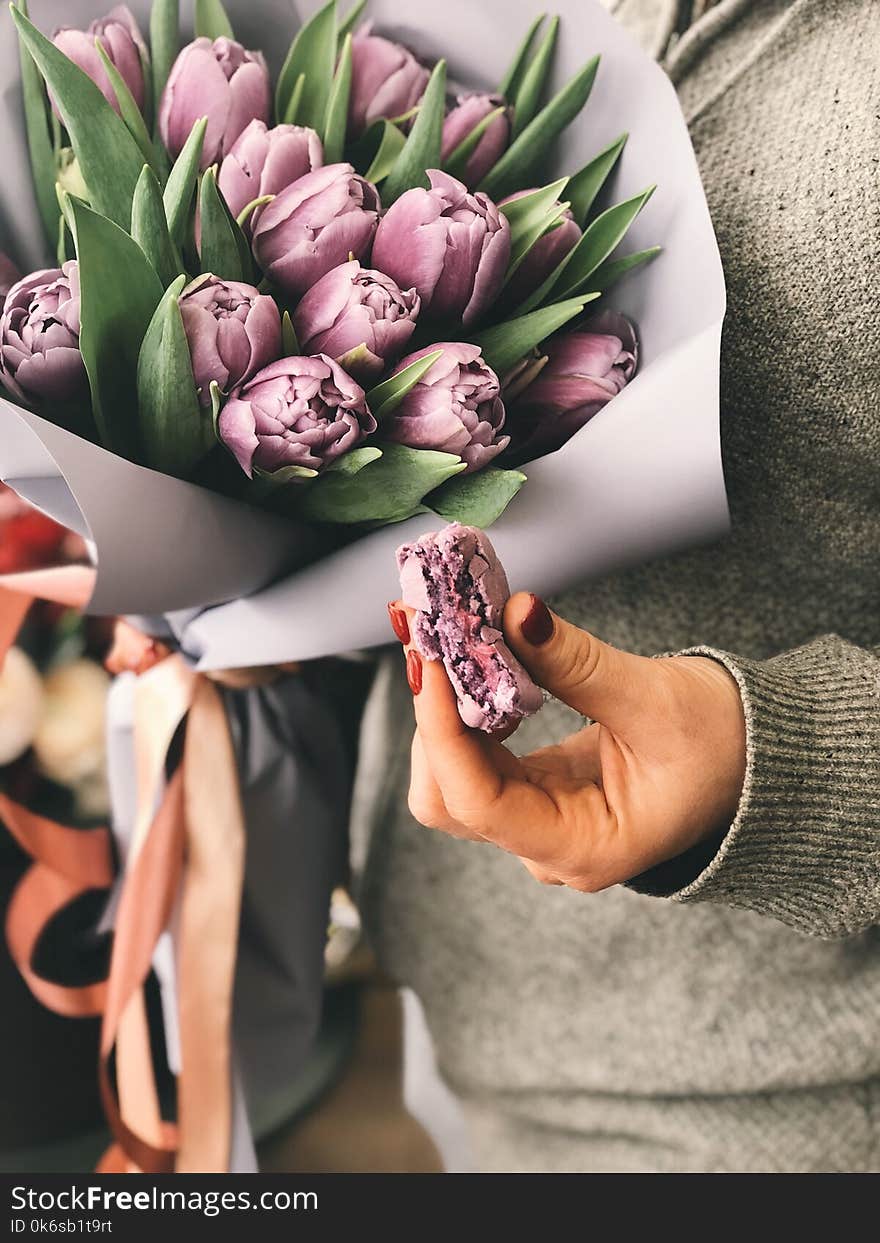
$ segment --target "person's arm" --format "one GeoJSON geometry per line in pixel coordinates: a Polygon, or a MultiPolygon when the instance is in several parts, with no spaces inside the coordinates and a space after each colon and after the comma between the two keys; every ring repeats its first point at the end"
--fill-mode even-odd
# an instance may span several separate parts
{"type": "Polygon", "coordinates": [[[518,759],[497,740],[464,728],[443,666],[422,660],[409,643],[407,666],[417,714],[409,806],[418,821],[453,835],[491,842],[518,856],[537,880],[591,892],[617,883],[680,900],[716,900],[765,913],[813,936],[850,936],[880,921],[880,655],[829,636],[767,661],[743,660],[709,649],[652,660],[621,652],[555,616],[536,598],[521,594],[509,600],[504,619],[505,639],[538,683],[593,722],[559,744],[518,759]]]}
{"type": "Polygon", "coordinates": [[[736,817],[726,834],[629,881],[632,889],[682,901],[719,901],[770,916],[808,934],[828,938],[850,936],[880,921],[880,649],[862,649],[835,636],[825,636],[800,648],[759,662],[708,649],[698,649],[692,654],[711,657],[725,666],[739,686],[746,726],[746,772],[736,817]]]}

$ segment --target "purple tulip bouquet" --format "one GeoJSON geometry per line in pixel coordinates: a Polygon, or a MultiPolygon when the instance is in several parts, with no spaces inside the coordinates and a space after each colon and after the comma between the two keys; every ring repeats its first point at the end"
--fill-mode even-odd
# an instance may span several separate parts
{"type": "MultiPolygon", "coordinates": [[[[263,52],[240,43],[219,0],[195,3],[195,39],[181,47],[177,0],[153,0],[148,39],[124,4],[84,28],[40,33],[18,0],[12,12],[19,37],[25,118],[37,204],[58,264],[11,283],[0,320],[0,382],[13,401],[121,458],[316,528],[368,529],[426,512],[484,526],[495,521],[525,482],[520,465],[558,449],[631,380],[639,358],[634,324],[604,304],[616,279],[655,255],[657,247],[611,258],[653,189],[597,211],[600,194],[626,143],[625,134],[566,176],[542,182],[550,150],[587,103],[599,64],[595,55],[554,93],[548,90],[560,20],[535,20],[494,90],[451,84],[446,63],[393,40],[362,19],[363,0],[342,18],[331,0],[297,31],[273,87],[263,52]]],[[[264,43],[273,47],[287,32],[266,29],[264,43]]]]}

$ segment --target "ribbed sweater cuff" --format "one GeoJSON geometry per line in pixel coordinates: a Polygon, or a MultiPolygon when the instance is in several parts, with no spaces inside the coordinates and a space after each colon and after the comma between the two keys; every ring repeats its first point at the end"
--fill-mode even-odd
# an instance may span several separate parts
{"type": "Polygon", "coordinates": [[[709,861],[694,855],[690,862],[684,857],[631,882],[631,888],[681,901],[718,901],[773,917],[806,933],[829,938],[852,935],[880,921],[880,657],[831,636],[767,661],[752,661],[704,647],[681,654],[708,656],[724,664],[739,686],[744,707],[747,741],[747,769],[737,816],[709,861]]]}

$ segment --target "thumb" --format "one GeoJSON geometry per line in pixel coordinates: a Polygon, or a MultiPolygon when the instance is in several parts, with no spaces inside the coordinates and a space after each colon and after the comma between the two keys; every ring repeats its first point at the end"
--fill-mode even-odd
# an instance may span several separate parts
{"type": "Polygon", "coordinates": [[[582,714],[621,734],[644,716],[649,688],[654,681],[655,662],[614,648],[552,613],[538,596],[517,592],[507,603],[504,615],[504,633],[508,645],[535,680],[555,697],[582,714]]]}

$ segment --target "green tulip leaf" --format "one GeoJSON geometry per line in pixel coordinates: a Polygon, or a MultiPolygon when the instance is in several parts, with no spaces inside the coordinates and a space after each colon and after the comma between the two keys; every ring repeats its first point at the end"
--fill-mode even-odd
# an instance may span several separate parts
{"type": "Polygon", "coordinates": [[[521,186],[529,171],[546,157],[549,148],[559,135],[584,108],[595,80],[599,59],[597,55],[579,71],[538,114],[517,137],[485,179],[481,188],[495,200],[505,197],[521,186]]]}
{"type": "Polygon", "coordinates": [[[144,336],[164,292],[158,276],[137,243],[115,223],[69,195],[68,201],[74,224],[73,231],[77,252],[81,293],[81,322],[80,347],[90,384],[94,416],[101,442],[109,450],[137,460],[139,455],[136,389],[137,362],[144,336]]]}
{"type": "Polygon", "coordinates": [[[59,216],[58,221],[58,230],[56,248],[56,262],[59,267],[63,267],[64,263],[68,260],[68,238],[69,234],[64,216],[59,216]]]}
{"type": "Polygon", "coordinates": [[[605,261],[594,271],[586,283],[592,291],[605,292],[621,279],[625,275],[642,265],[653,260],[661,253],[663,247],[656,246],[615,259],[605,261]]]}
{"type": "Polygon", "coordinates": [[[157,117],[162,96],[170,71],[179,51],[179,0],[153,0],[150,16],[150,33],[152,94],[157,117]]]}
{"type": "Polygon", "coordinates": [[[464,179],[468,162],[473,154],[486,131],[506,111],[505,106],[501,105],[479,121],[473,129],[451,153],[445,162],[444,167],[449,174],[460,179],[464,179]]]}
{"type": "Polygon", "coordinates": [[[543,219],[539,220],[528,234],[521,238],[516,247],[512,252],[505,278],[505,283],[509,280],[537,242],[559,224],[569,207],[569,203],[565,201],[557,204],[547,212],[543,219]]]}
{"type": "Polygon", "coordinates": [[[12,15],[19,34],[50,89],[68,133],[95,209],[121,227],[126,229],[130,222],[132,196],[143,165],[143,155],[125,125],[90,78],[38,31],[18,9],[12,8],[12,15]]]}
{"type": "Polygon", "coordinates": [[[363,341],[335,359],[344,370],[353,375],[363,366],[372,363],[380,370],[385,368],[383,360],[372,353],[363,341]]]}
{"type": "Polygon", "coordinates": [[[217,171],[214,165],[203,174],[199,201],[201,225],[201,246],[200,251],[201,269],[203,273],[210,273],[225,280],[252,282],[253,273],[248,244],[241,229],[233,218],[218,189],[216,181],[217,171]]]}
{"type": "Polygon", "coordinates": [[[206,37],[212,40],[223,37],[230,39],[235,39],[233,27],[225,10],[220,0],[195,0],[194,19],[194,32],[197,37],[206,37]]]}
{"type": "Polygon", "coordinates": [[[422,99],[418,113],[405,144],[383,186],[382,195],[383,206],[387,208],[407,190],[417,187],[427,187],[429,183],[425,169],[441,167],[442,132],[446,105],[446,61],[441,59],[434,68],[422,99]]]}
{"type": "Polygon", "coordinates": [[[215,440],[220,441],[218,425],[219,416],[223,405],[223,394],[217,381],[212,379],[209,386],[211,409],[212,424],[215,440]]]}
{"type": "Polygon", "coordinates": [[[499,211],[506,216],[510,226],[511,246],[511,271],[517,266],[530,246],[551,227],[550,217],[558,218],[557,209],[569,179],[563,177],[555,182],[522,196],[514,201],[500,205],[499,211]]]}
{"type": "Polygon", "coordinates": [[[406,138],[402,131],[390,121],[381,119],[372,124],[357,141],[352,148],[351,157],[354,166],[363,172],[366,179],[374,184],[382,182],[391,171],[406,142],[406,138]]]}
{"type": "Polygon", "coordinates": [[[521,305],[516,308],[516,316],[521,317],[531,312],[546,302],[550,294],[566,267],[573,253],[574,247],[559,262],[556,268],[551,271],[539,287],[532,292],[521,305]]]}
{"type": "Polygon", "coordinates": [[[339,21],[338,32],[338,41],[340,45],[342,44],[349,33],[353,32],[358,20],[365,9],[367,0],[356,0],[356,2],[344,18],[339,21]]]}
{"type": "Polygon", "coordinates": [[[142,114],[148,130],[153,127],[155,110],[154,104],[151,57],[147,48],[139,47],[138,52],[142,72],[144,95],[142,114]]]}
{"type": "Polygon", "coordinates": [[[538,110],[543,92],[551,70],[559,31],[559,17],[553,17],[533,58],[524,71],[515,91],[510,99],[514,109],[512,138],[516,139],[534,118],[538,110]]]}
{"type": "MultiPolygon", "coordinates": [[[[74,195],[64,189],[60,183],[56,183],[55,189],[58,208],[72,237],[74,233],[75,224],[71,199],[80,197],[75,195],[74,195]]],[[[81,197],[79,201],[84,202],[81,197]]]]}
{"type": "Polygon", "coordinates": [[[504,376],[533,349],[582,312],[586,303],[599,295],[591,294],[574,298],[534,311],[527,315],[493,326],[470,338],[472,343],[480,347],[487,362],[500,377],[504,376]]]}
{"type": "Polygon", "coordinates": [[[638,195],[607,210],[593,220],[568,258],[552,291],[552,296],[558,299],[574,296],[576,292],[585,288],[585,283],[592,274],[608,257],[624,237],[631,224],[651,197],[655,188],[652,186],[638,195]]]}
{"type": "Polygon", "coordinates": [[[526,481],[526,476],[516,470],[507,470],[491,466],[472,474],[463,474],[450,480],[425,498],[425,504],[447,521],[482,528],[490,527],[497,520],[526,481]]]}
{"type": "Polygon", "coordinates": [[[572,213],[577,223],[584,228],[591,208],[597,196],[615,165],[627,141],[628,134],[624,133],[600,153],[578,173],[571,180],[566,194],[570,201],[572,213]]]}
{"type": "Polygon", "coordinates": [[[186,277],[181,275],[167,289],[152,318],[142,343],[137,364],[137,388],[140,435],[144,464],[155,470],[180,477],[187,477],[215,443],[211,412],[200,407],[193,373],[190,353],[178,302],[186,277]]]}
{"type": "Polygon", "coordinates": [[[344,157],[348,115],[352,78],[352,35],[345,36],[328,103],[326,119],[323,127],[324,161],[327,165],[341,162],[344,157]]]}
{"type": "Polygon", "coordinates": [[[456,455],[428,450],[419,450],[395,444],[382,444],[382,455],[353,474],[327,472],[303,493],[297,510],[307,519],[314,522],[337,524],[373,523],[382,524],[404,520],[417,510],[424,497],[448,479],[465,469],[465,464],[456,455]]]}
{"type": "Polygon", "coordinates": [[[154,146],[140,110],[123,78],[107,54],[99,39],[95,39],[95,48],[103,64],[117,100],[122,118],[130,134],[137,144],[144,158],[157,175],[161,175],[162,169],[154,146]]]}
{"type": "Polygon", "coordinates": [[[245,205],[235,218],[238,226],[242,229],[257,209],[273,201],[276,195],[272,194],[267,194],[255,198],[245,205]]]}
{"type": "Polygon", "coordinates": [[[284,357],[296,357],[300,355],[301,351],[289,311],[285,309],[282,315],[282,348],[284,357]]]}
{"type": "Polygon", "coordinates": [[[318,475],[318,471],[313,469],[292,464],[270,472],[255,467],[248,491],[255,501],[264,501],[274,496],[279,489],[290,483],[315,479],[318,475]]]}
{"type": "MultiPolygon", "coordinates": [[[[46,237],[54,241],[58,233],[58,210],[55,191],[55,153],[49,125],[48,103],[43,78],[24,41],[19,39],[19,53],[24,113],[31,169],[37,204],[46,237]]],[[[18,9],[27,17],[26,0],[19,0],[18,9]]]]}
{"type": "Polygon", "coordinates": [[[521,42],[509,67],[498,87],[497,93],[508,100],[513,99],[520,87],[523,78],[528,66],[531,49],[537,34],[546,19],[546,14],[541,14],[534,21],[521,42]]]}
{"type": "Polygon", "coordinates": [[[320,132],[324,124],[335,71],[337,45],[336,0],[329,0],[298,32],[291,45],[277,82],[276,93],[276,114],[286,122],[308,126],[320,132]],[[294,115],[290,105],[301,74],[303,78],[299,102],[294,115]]]}
{"type": "Polygon", "coordinates": [[[306,82],[306,77],[305,73],[300,73],[296,80],[287,105],[287,109],[282,119],[284,124],[293,124],[298,123],[297,118],[306,82]]]}
{"type": "Polygon", "coordinates": [[[368,404],[376,419],[380,422],[397,408],[404,398],[442,356],[442,349],[438,349],[415,361],[371,390],[367,395],[368,404]]]}
{"type": "Polygon", "coordinates": [[[364,446],[350,451],[334,461],[326,470],[325,475],[333,474],[342,475],[346,477],[352,477],[365,467],[383,456],[383,450],[375,446],[364,446]]]}
{"type": "Polygon", "coordinates": [[[165,213],[161,189],[155,174],[149,166],[145,165],[135,190],[132,206],[131,235],[149,260],[165,289],[184,272],[180,255],[171,238],[165,213]]]}
{"type": "Polygon", "coordinates": [[[192,204],[197,183],[202,150],[207,124],[207,118],[201,118],[194,125],[170,172],[163,194],[163,198],[170,235],[176,246],[183,247],[188,237],[192,204]]]}

